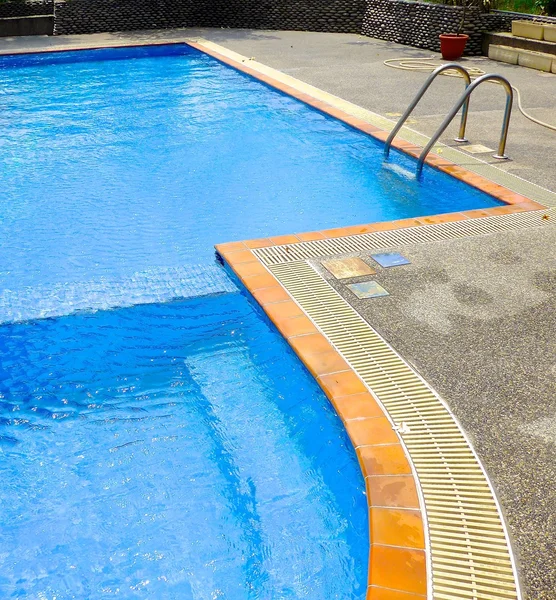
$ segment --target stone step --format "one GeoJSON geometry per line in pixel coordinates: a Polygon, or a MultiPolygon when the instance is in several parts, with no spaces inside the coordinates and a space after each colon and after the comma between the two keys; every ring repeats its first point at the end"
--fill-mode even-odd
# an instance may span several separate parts
{"type": "Polygon", "coordinates": [[[556,55],[549,54],[525,49],[493,44],[488,47],[488,57],[491,59],[511,64],[523,66],[547,72],[556,73],[556,55]]]}
{"type": "Polygon", "coordinates": [[[487,32],[483,34],[483,53],[488,56],[489,53],[488,49],[490,45],[498,45],[539,52],[556,55],[556,42],[544,40],[536,40],[522,37],[514,36],[510,33],[504,32],[487,32]]]}
{"type": "Polygon", "coordinates": [[[545,40],[555,42],[556,40],[556,25],[533,20],[513,20],[511,31],[513,36],[537,40],[545,40]]]}

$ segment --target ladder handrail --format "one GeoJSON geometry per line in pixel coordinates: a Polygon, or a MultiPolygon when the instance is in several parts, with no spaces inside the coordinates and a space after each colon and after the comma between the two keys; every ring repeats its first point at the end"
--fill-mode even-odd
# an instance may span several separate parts
{"type": "MultiPolygon", "coordinates": [[[[471,79],[468,71],[461,65],[457,63],[446,63],[438,67],[431,73],[406,110],[392,130],[387,139],[385,145],[384,154],[386,158],[388,157],[392,141],[407,119],[419,102],[433,81],[438,75],[447,70],[455,70],[460,72],[465,81],[466,89],[471,84],[471,79]]],[[[465,141],[465,133],[469,103],[467,100],[462,112],[459,135],[456,141],[465,141]]]]}
{"type": "Polygon", "coordinates": [[[433,146],[455,116],[464,103],[467,105],[469,97],[474,90],[481,84],[486,81],[497,81],[505,88],[506,94],[506,103],[502,128],[498,151],[494,158],[501,159],[505,159],[509,158],[505,155],[505,149],[510,118],[511,114],[513,99],[513,90],[511,84],[504,76],[496,74],[485,74],[473,81],[465,90],[439,127],[419,156],[417,168],[417,176],[421,173],[425,159],[433,146]]]}

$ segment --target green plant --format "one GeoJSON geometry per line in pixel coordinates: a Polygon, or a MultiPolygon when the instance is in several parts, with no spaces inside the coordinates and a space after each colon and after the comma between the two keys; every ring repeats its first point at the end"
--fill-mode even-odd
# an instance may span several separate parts
{"type": "Polygon", "coordinates": [[[461,35],[465,26],[466,22],[468,4],[468,0],[463,0],[462,1],[462,16],[457,28],[456,35],[459,36],[461,35]]]}
{"type": "Polygon", "coordinates": [[[471,9],[475,8],[483,12],[489,12],[494,6],[493,0],[447,0],[442,3],[454,6],[460,6],[466,9],[471,8],[471,9]]]}
{"type": "Polygon", "coordinates": [[[556,16],[556,0],[535,0],[535,7],[541,15],[545,15],[552,16],[556,16]]]}

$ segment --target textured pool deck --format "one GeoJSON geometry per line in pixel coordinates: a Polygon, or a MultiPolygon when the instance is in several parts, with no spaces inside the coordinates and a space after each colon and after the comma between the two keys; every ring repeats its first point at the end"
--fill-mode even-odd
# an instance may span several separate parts
{"type": "MultiPolygon", "coordinates": [[[[428,243],[391,246],[384,249],[400,252],[411,261],[411,265],[382,269],[374,276],[338,281],[319,265],[317,270],[443,397],[469,436],[493,483],[504,512],[517,555],[526,599],[553,600],[556,596],[556,409],[556,226],[552,220],[539,227],[428,243]],[[391,293],[387,297],[359,301],[347,287],[348,283],[374,279],[391,293]]],[[[372,264],[370,252],[353,254],[372,264]]]]}
{"type": "MultiPolygon", "coordinates": [[[[508,151],[515,160],[491,166],[460,150],[438,144],[430,163],[510,203],[506,207],[386,224],[352,224],[338,230],[219,245],[218,251],[266,311],[335,404],[357,451],[367,483],[372,537],[369,600],[432,598],[519,598],[519,588],[501,514],[505,515],[526,600],[556,599],[556,530],[554,393],[556,389],[554,328],[556,210],[539,208],[556,206],[555,135],[514,114],[508,151]],[[321,260],[356,255],[378,270],[377,274],[339,281],[320,266],[321,260]],[[385,287],[391,296],[360,301],[345,285],[373,279],[385,287]],[[382,270],[369,257],[371,251],[401,251],[412,264],[382,270]],[[493,482],[501,507],[497,504],[487,477],[493,482]]],[[[402,112],[426,75],[396,71],[381,64],[388,58],[428,56],[432,53],[352,35],[216,30],[185,30],[4,41],[0,52],[10,52],[164,42],[203,37],[202,49],[214,55],[223,51],[213,41],[244,56],[226,52],[226,60],[279,87],[380,139],[393,123],[391,113],[402,112]]],[[[524,102],[538,118],[556,121],[555,77],[475,58],[467,64],[508,75],[524,93],[524,102]],[[526,90],[535,90],[529,103],[526,90]]],[[[402,132],[399,148],[413,155],[460,92],[460,80],[440,78],[437,93],[424,101],[410,127],[402,132]]],[[[496,148],[502,102],[489,88],[472,99],[469,140],[496,148]]]]}

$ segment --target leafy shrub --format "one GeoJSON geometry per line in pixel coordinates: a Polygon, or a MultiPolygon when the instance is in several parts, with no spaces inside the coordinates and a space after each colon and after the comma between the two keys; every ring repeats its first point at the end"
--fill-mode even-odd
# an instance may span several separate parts
{"type": "Polygon", "coordinates": [[[543,14],[551,16],[556,16],[556,0],[536,0],[535,5],[539,10],[543,14]]]}

